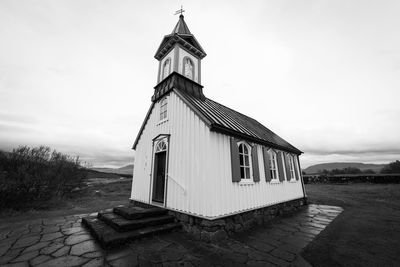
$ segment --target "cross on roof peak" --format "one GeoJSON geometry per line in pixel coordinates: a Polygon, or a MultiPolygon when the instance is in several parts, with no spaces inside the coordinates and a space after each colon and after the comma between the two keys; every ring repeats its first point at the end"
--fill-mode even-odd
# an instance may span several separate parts
{"type": "Polygon", "coordinates": [[[185,12],[185,10],[183,10],[183,7],[182,4],[180,10],[177,10],[174,15],[176,15],[180,14],[180,16],[183,16],[183,12],[185,12]]]}

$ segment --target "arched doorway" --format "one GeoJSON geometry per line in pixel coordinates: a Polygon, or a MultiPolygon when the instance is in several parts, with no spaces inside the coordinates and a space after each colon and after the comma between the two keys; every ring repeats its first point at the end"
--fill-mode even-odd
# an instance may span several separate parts
{"type": "Polygon", "coordinates": [[[157,203],[164,204],[165,189],[166,174],[167,152],[168,146],[167,139],[165,138],[156,143],[154,158],[154,164],[153,185],[152,200],[157,203]]]}

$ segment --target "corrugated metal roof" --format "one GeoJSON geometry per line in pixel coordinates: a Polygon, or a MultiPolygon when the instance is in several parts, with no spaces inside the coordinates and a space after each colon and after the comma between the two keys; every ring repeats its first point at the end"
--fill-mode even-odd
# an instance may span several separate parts
{"type": "Polygon", "coordinates": [[[177,93],[182,96],[187,101],[199,112],[211,122],[210,125],[211,129],[219,132],[223,132],[231,135],[235,135],[249,139],[256,142],[260,142],[270,146],[290,151],[299,154],[302,152],[283,139],[256,120],[216,102],[208,98],[202,100],[181,90],[177,93]]]}

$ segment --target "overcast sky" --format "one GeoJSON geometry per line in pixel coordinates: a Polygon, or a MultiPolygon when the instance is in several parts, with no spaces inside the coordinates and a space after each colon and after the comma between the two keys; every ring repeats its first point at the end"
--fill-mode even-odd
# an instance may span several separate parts
{"type": "Polygon", "coordinates": [[[158,63],[154,55],[164,35],[169,34],[179,19],[172,14],[183,4],[187,24],[208,55],[202,62],[202,82],[206,96],[254,118],[304,152],[301,158],[303,167],[322,162],[340,161],[386,163],[400,158],[400,1],[309,1],[106,1],[92,0],[48,1],[0,0],[0,149],[9,150],[21,144],[34,145],[45,144],[60,151],[77,155],[96,166],[122,166],[133,162],[134,154],[131,147],[147,111],[156,81],[158,63]]]}

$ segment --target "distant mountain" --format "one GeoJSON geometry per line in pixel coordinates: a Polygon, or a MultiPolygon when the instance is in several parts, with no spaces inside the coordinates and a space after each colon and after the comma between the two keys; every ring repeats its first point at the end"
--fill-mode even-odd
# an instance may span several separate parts
{"type": "Polygon", "coordinates": [[[317,173],[325,169],[329,171],[333,170],[334,169],[342,169],[350,167],[357,168],[363,171],[369,169],[374,170],[372,171],[378,172],[386,165],[384,164],[369,164],[359,163],[339,162],[335,162],[333,163],[326,163],[318,164],[310,166],[303,170],[308,174],[312,174],[317,173]]]}
{"type": "Polygon", "coordinates": [[[92,168],[90,169],[95,170],[101,172],[108,173],[123,174],[132,175],[133,171],[133,164],[131,164],[123,167],[117,168],[92,168]]]}

